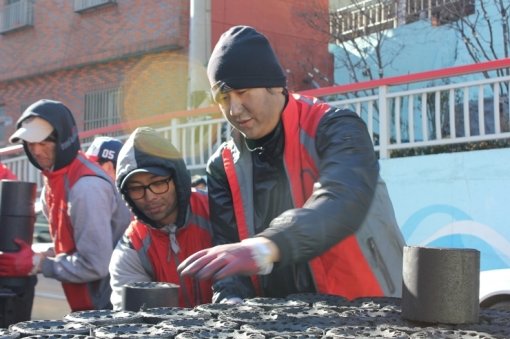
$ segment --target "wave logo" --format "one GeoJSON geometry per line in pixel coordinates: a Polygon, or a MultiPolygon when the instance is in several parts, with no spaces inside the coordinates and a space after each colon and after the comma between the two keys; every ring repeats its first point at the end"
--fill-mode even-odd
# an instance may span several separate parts
{"type": "Polygon", "coordinates": [[[495,225],[491,226],[476,221],[469,215],[463,211],[451,205],[429,205],[413,213],[403,225],[401,229],[408,245],[415,246],[440,247],[451,248],[471,248],[479,250],[481,255],[481,270],[497,269],[510,267],[510,234],[508,229],[502,225],[495,225]]]}

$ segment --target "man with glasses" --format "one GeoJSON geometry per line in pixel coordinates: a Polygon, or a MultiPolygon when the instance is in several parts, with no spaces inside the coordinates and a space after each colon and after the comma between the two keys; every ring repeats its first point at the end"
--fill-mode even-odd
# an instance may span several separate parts
{"type": "Polygon", "coordinates": [[[131,216],[116,188],[113,180],[81,151],[77,125],[71,112],[62,102],[44,99],[36,102],[28,107],[18,120],[14,134],[10,138],[11,143],[22,143],[29,161],[40,170],[44,178],[44,185],[41,195],[43,211],[48,220],[54,248],[44,253],[34,253],[29,244],[17,239],[20,250],[14,253],[1,253],[0,258],[0,276],[28,276],[42,272],[44,276],[61,281],[68,302],[72,311],[111,308],[108,265],[114,248],[130,221],[131,216]]]}
{"type": "Polygon", "coordinates": [[[120,151],[117,163],[117,186],[135,217],[114,251],[110,264],[111,284],[113,291],[111,301],[115,309],[122,309],[122,289],[125,284],[133,282],[167,282],[179,285],[179,306],[184,307],[192,307],[199,304],[211,302],[211,285],[209,281],[196,281],[189,277],[179,278],[176,268],[183,260],[197,251],[211,246],[211,241],[207,193],[191,188],[191,177],[180,154],[171,142],[162,137],[153,129],[141,126],[132,133],[120,151]]]}

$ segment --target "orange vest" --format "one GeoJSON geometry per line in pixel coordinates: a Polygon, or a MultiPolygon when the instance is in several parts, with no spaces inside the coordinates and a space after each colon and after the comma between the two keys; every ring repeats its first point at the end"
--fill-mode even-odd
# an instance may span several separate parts
{"type": "MultiPolygon", "coordinates": [[[[287,106],[282,115],[285,137],[284,160],[295,208],[301,208],[313,192],[313,186],[319,176],[316,160],[315,145],[316,130],[321,118],[330,107],[326,104],[313,105],[314,99],[307,97],[300,97],[296,99],[290,98],[287,106]]],[[[360,247],[354,233],[321,255],[310,260],[309,263],[317,292],[328,294],[340,295],[350,299],[366,296],[380,296],[384,294],[380,285],[360,247]]],[[[230,148],[225,148],[222,155],[225,169],[231,190],[238,231],[240,240],[251,237],[249,223],[253,221],[246,220],[243,201],[249,201],[243,197],[243,183],[239,182],[236,169],[237,165],[230,148]]],[[[256,289],[260,292],[256,277],[251,277],[256,289]]]]}
{"type": "Polygon", "coordinates": [[[151,276],[153,281],[173,283],[182,286],[179,290],[179,307],[193,307],[197,305],[211,302],[212,294],[211,281],[197,280],[190,277],[180,277],[177,271],[177,266],[190,255],[200,250],[211,247],[212,243],[211,237],[207,196],[193,191],[190,198],[191,214],[186,225],[178,229],[175,235],[179,249],[177,256],[171,248],[170,234],[148,226],[137,220],[133,221],[126,232],[126,234],[134,248],[137,252],[146,271],[151,276]]]}
{"type": "MultiPolygon", "coordinates": [[[[44,173],[45,187],[45,199],[48,209],[48,215],[50,230],[54,245],[55,254],[65,253],[72,254],[77,251],[73,235],[73,228],[68,213],[68,196],[71,189],[80,178],[86,176],[94,176],[105,177],[105,174],[94,164],[85,158],[85,157],[80,151],[76,158],[68,165],[54,172],[44,173]]],[[[89,310],[95,309],[89,292],[93,290],[99,282],[77,283],[64,283],[63,281],[62,285],[67,299],[72,311],[89,310]]]]}

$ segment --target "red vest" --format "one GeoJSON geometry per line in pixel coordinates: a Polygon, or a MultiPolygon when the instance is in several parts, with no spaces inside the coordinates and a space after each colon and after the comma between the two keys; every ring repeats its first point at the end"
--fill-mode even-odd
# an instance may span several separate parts
{"type": "Polygon", "coordinates": [[[5,165],[0,163],[0,180],[4,179],[9,180],[18,180],[16,175],[6,166],[5,165]]]}
{"type": "Polygon", "coordinates": [[[212,294],[211,281],[197,280],[190,277],[180,277],[177,271],[177,266],[190,255],[200,250],[211,247],[212,243],[211,238],[207,195],[192,192],[190,200],[191,208],[191,215],[186,225],[178,229],[176,233],[177,243],[180,249],[177,255],[172,251],[169,234],[146,225],[137,220],[131,223],[126,233],[134,248],[137,252],[146,271],[151,276],[153,281],[174,283],[181,286],[179,293],[179,307],[193,307],[197,305],[211,302],[212,294]]]}
{"type": "MultiPolygon", "coordinates": [[[[73,235],[73,228],[68,213],[68,196],[71,189],[80,178],[86,176],[96,176],[105,177],[105,174],[94,164],[85,158],[85,157],[80,151],[76,158],[67,166],[53,172],[44,172],[45,190],[45,199],[48,209],[48,215],[50,230],[54,245],[55,254],[65,253],[72,254],[77,251],[73,235]]],[[[95,282],[87,283],[62,283],[65,294],[72,311],[87,310],[95,309],[91,299],[89,290],[94,288],[95,282]]]]}
{"type": "MultiPolygon", "coordinates": [[[[329,108],[328,104],[312,105],[312,98],[306,97],[301,97],[298,99],[290,98],[287,106],[282,115],[285,137],[284,159],[295,208],[301,208],[313,192],[313,184],[317,181],[319,174],[316,162],[315,144],[316,130],[321,118],[329,108]]],[[[317,293],[340,295],[350,299],[366,296],[382,296],[383,292],[380,285],[360,247],[354,233],[321,255],[312,259],[309,263],[316,287],[317,293]]],[[[253,221],[246,220],[243,206],[242,183],[237,180],[236,165],[230,148],[224,148],[223,153],[223,161],[232,193],[232,197],[240,240],[250,237],[248,223],[253,221]]],[[[252,278],[257,289],[258,282],[252,278]]]]}

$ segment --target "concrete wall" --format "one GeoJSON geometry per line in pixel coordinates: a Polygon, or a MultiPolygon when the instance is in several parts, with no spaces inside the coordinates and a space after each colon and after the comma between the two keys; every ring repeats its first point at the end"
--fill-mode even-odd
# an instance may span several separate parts
{"type": "Polygon", "coordinates": [[[386,182],[393,202],[397,220],[409,245],[440,247],[460,247],[475,248],[481,251],[481,269],[484,270],[510,267],[510,222],[508,204],[510,192],[510,148],[500,149],[432,155],[381,160],[381,175],[386,182]]]}

